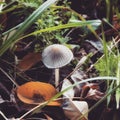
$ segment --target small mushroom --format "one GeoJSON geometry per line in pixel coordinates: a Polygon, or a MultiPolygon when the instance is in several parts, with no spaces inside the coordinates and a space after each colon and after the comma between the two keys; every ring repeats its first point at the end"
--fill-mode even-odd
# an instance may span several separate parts
{"type": "Polygon", "coordinates": [[[59,44],[55,44],[51,45],[45,48],[42,54],[42,58],[44,65],[48,68],[55,69],[55,86],[57,87],[59,84],[59,68],[60,68],[68,64],[73,58],[73,54],[71,50],[67,47],[63,45],[59,44]]]}
{"type": "MultiPolygon", "coordinates": [[[[29,104],[36,104],[36,105],[44,102],[49,100],[58,93],[57,92],[57,91],[51,84],[42,82],[32,81],[30,82],[28,82],[18,87],[16,91],[17,93],[18,98],[23,102],[29,104]]],[[[56,101],[52,101],[48,103],[48,105],[53,106],[59,106],[61,105],[60,101],[54,100],[56,101]]]]}

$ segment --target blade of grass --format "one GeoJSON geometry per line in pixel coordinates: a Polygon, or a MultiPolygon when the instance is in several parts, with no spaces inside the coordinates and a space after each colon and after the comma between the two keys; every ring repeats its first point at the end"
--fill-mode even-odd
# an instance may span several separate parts
{"type": "MultiPolygon", "coordinates": [[[[78,16],[82,21],[86,21],[87,20],[83,17],[81,17],[83,16],[72,9],[67,7],[61,6],[57,6],[53,5],[52,7],[58,9],[64,9],[68,10],[78,16]]],[[[94,35],[98,40],[102,40],[101,39],[97,34],[94,29],[91,25],[87,25],[87,26],[89,29],[94,35]]]]}
{"type": "Polygon", "coordinates": [[[62,29],[65,29],[74,27],[78,27],[90,25],[92,26],[92,24],[97,23],[101,24],[100,23],[102,22],[99,20],[87,20],[89,21],[84,21],[71,23],[60,25],[47,28],[36,31],[31,33],[19,38],[20,39],[15,40],[18,41],[24,38],[34,35],[46,32],[50,32],[62,29]]]}
{"type": "Polygon", "coordinates": [[[16,81],[12,79],[7,73],[8,72],[6,72],[1,68],[0,67],[0,71],[4,73],[15,86],[18,87],[19,85],[15,82],[16,81]]]}
{"type": "Polygon", "coordinates": [[[16,30],[20,27],[21,27],[23,23],[21,23],[16,26],[3,33],[2,34],[3,36],[7,35],[14,30],[16,30]]]}
{"type": "MultiPolygon", "coordinates": [[[[117,88],[116,91],[116,96],[115,94],[116,100],[116,108],[118,109],[119,108],[120,98],[120,88],[117,88]]],[[[117,75],[118,79],[116,82],[117,86],[120,86],[120,61],[118,61],[117,73],[116,77],[117,75]]]]}
{"type": "Polygon", "coordinates": [[[45,2],[37,9],[26,19],[18,30],[17,30],[15,34],[11,36],[8,40],[6,40],[0,48],[0,57],[11,45],[12,44],[16,42],[16,41],[25,31],[27,29],[38,19],[40,14],[52,4],[56,2],[58,0],[48,0],[45,2]]]}
{"type": "Polygon", "coordinates": [[[0,114],[5,120],[9,120],[8,119],[1,110],[0,113],[0,114]]]}
{"type": "Polygon", "coordinates": [[[106,15],[108,22],[110,18],[110,0],[106,0],[106,9],[107,7],[106,15]]]}
{"type": "Polygon", "coordinates": [[[1,0],[3,1],[0,1],[0,13],[2,11],[4,3],[5,3],[5,0],[1,0]]]}

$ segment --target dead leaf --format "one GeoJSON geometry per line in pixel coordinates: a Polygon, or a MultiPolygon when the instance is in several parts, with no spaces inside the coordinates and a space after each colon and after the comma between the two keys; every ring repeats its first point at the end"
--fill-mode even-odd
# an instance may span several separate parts
{"type": "Polygon", "coordinates": [[[96,101],[101,99],[104,95],[105,94],[101,92],[100,89],[99,85],[96,83],[89,83],[85,85],[84,85],[82,89],[81,96],[82,98],[93,99],[91,100],[96,100],[96,101]]]}
{"type": "MultiPolygon", "coordinates": [[[[88,110],[88,106],[87,102],[83,101],[78,101],[72,100],[74,97],[75,92],[73,88],[72,88],[67,91],[63,93],[63,98],[64,100],[63,105],[63,109],[65,114],[68,119],[73,120],[78,120],[81,116],[81,120],[87,120],[87,116],[89,115],[84,115],[86,116],[82,115],[85,114],[88,110]]],[[[61,91],[72,85],[72,84],[68,79],[64,79],[61,91]]]]}
{"type": "MultiPolygon", "coordinates": [[[[63,95],[69,97],[69,98],[73,98],[74,96],[74,89],[72,88],[63,93],[63,95]]],[[[64,79],[61,90],[62,91],[68,87],[72,85],[72,84],[68,79],[64,79]]]]}
{"type": "MultiPolygon", "coordinates": [[[[41,103],[41,104],[46,101],[50,100],[53,96],[57,94],[57,91],[51,84],[42,82],[32,81],[30,82],[28,82],[18,87],[16,91],[18,98],[24,103],[33,105],[37,105],[41,103]]],[[[47,104],[50,106],[61,106],[61,101],[54,100],[50,102],[47,104]]]]}
{"type": "Polygon", "coordinates": [[[74,82],[78,82],[82,80],[84,78],[86,78],[86,76],[84,72],[80,70],[76,70],[71,76],[71,78],[74,82]]]}
{"type": "Polygon", "coordinates": [[[88,120],[88,114],[86,114],[88,111],[88,106],[87,102],[83,101],[74,101],[70,99],[66,99],[66,101],[63,106],[63,109],[65,114],[68,119],[73,120],[79,120],[77,119],[84,120],[88,120]]]}
{"type": "Polygon", "coordinates": [[[97,101],[101,99],[104,95],[105,94],[95,89],[90,89],[88,93],[85,98],[95,100],[97,101]]]}
{"type": "Polygon", "coordinates": [[[23,72],[28,70],[37,63],[41,60],[41,54],[39,53],[31,52],[33,53],[29,53],[24,57],[23,58],[19,63],[17,66],[20,71],[23,72]]]}

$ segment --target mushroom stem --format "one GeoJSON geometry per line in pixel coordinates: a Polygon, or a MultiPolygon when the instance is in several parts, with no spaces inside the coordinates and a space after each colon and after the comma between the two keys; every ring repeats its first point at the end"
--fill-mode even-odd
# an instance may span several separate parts
{"type": "Polygon", "coordinates": [[[59,68],[56,68],[55,71],[55,86],[57,87],[59,84],[59,68]]]}

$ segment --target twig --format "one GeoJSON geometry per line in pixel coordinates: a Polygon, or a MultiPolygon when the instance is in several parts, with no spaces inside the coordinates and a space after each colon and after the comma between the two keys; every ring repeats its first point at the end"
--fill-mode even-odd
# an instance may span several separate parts
{"type": "Polygon", "coordinates": [[[38,108],[43,106],[43,107],[49,102],[47,101],[42,103],[41,103],[30,110],[24,114],[19,118],[20,120],[24,118],[26,116],[38,108]]]}
{"type": "Polygon", "coordinates": [[[1,67],[0,70],[1,71],[9,78],[9,81],[10,79],[15,86],[16,84],[16,87],[20,86],[8,75],[1,67]]]}
{"type": "MultiPolygon", "coordinates": [[[[42,108],[48,104],[49,102],[50,101],[46,101],[42,103],[41,103],[30,110],[24,114],[19,118],[17,119],[21,120],[22,119],[29,114],[40,107],[42,107],[42,108]]],[[[67,99],[80,99],[80,97],[63,97],[65,98],[60,98],[54,99],[55,101],[58,100],[56,101],[67,99]]]]}
{"type": "Polygon", "coordinates": [[[83,56],[85,57],[82,57],[78,64],[76,66],[73,71],[64,78],[65,79],[69,78],[75,71],[79,69],[82,64],[84,64],[87,59],[87,56],[83,56]]]}
{"type": "Polygon", "coordinates": [[[0,112],[1,116],[6,120],[8,120],[8,119],[1,110],[0,112]]]}

